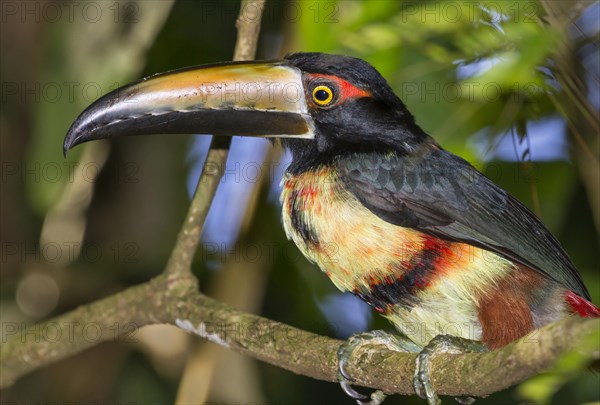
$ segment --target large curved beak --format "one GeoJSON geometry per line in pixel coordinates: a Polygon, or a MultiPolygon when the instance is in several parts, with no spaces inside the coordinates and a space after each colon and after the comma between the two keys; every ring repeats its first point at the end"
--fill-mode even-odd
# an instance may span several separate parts
{"type": "Polygon", "coordinates": [[[90,105],[73,123],[64,139],[64,153],[76,145],[92,140],[132,135],[169,134],[201,134],[276,137],[314,138],[314,125],[307,109],[301,71],[284,61],[270,62],[236,62],[182,69],[152,76],[135,83],[122,87],[102,97],[90,105]]]}

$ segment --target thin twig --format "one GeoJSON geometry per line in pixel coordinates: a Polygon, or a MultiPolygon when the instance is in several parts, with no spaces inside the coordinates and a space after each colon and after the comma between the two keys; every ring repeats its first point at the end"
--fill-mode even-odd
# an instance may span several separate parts
{"type": "MultiPolygon", "coordinates": [[[[165,270],[173,278],[183,277],[197,284],[197,280],[191,280],[191,264],[199,243],[203,227],[211,205],[224,172],[231,142],[231,138],[221,138],[213,137],[208,152],[207,157],[186,217],[178,236],[165,270]]],[[[265,0],[242,0],[239,15],[236,21],[238,33],[233,59],[237,61],[254,59],[257,47],[261,21],[265,0]]]]}

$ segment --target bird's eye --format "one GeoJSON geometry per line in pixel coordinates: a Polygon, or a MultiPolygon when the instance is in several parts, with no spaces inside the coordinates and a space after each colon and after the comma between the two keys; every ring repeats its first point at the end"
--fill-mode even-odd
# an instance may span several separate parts
{"type": "Polygon", "coordinates": [[[332,89],[330,87],[323,85],[319,85],[314,88],[312,92],[312,96],[313,100],[317,105],[322,106],[326,106],[330,104],[333,100],[334,96],[332,89]]]}

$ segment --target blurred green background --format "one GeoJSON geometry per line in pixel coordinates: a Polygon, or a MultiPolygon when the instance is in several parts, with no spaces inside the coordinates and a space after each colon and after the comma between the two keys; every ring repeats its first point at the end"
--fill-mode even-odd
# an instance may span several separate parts
{"type": "MultiPolygon", "coordinates": [[[[1,89],[0,134],[2,158],[0,308],[3,342],[12,325],[30,325],[147,280],[161,272],[185,214],[208,144],[207,137],[173,136],[122,139],[87,144],[62,157],[62,139],[77,114],[98,97],[141,76],[186,66],[232,59],[239,1],[143,1],[72,2],[4,1],[1,5],[1,89]]],[[[598,2],[550,1],[446,2],[267,0],[257,58],[270,60],[295,51],[320,51],[358,56],[372,63],[388,80],[422,126],[446,148],[468,160],[535,211],[566,248],[579,269],[596,305],[600,302],[599,108],[600,100],[598,43],[600,8],[598,2]]],[[[280,222],[279,180],[289,156],[265,141],[235,138],[226,173],[211,211],[194,269],[205,292],[242,309],[321,334],[343,338],[355,332],[390,326],[356,298],[339,294],[322,273],[306,261],[284,235],[280,222]]],[[[152,326],[138,330],[125,341],[113,341],[31,374],[0,394],[1,403],[91,402],[100,403],[246,403],[351,404],[337,385],[311,380],[204,343],[171,326],[152,326]]],[[[599,401],[600,379],[573,356],[563,359],[552,375],[539,376],[523,386],[477,400],[479,404],[548,402],[557,404],[599,401]]],[[[393,396],[386,403],[424,403],[416,398],[393,396]]],[[[245,18],[253,18],[255,10],[248,10],[245,18]]],[[[132,325],[114,325],[121,330],[132,325]]]]}

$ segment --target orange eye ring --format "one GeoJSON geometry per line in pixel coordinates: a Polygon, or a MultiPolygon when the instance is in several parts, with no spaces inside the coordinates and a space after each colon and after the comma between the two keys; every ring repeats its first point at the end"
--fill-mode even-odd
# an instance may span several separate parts
{"type": "Polygon", "coordinates": [[[319,106],[324,107],[328,105],[333,101],[334,95],[333,90],[329,87],[325,85],[319,85],[314,88],[312,92],[312,98],[315,103],[319,106]]]}

